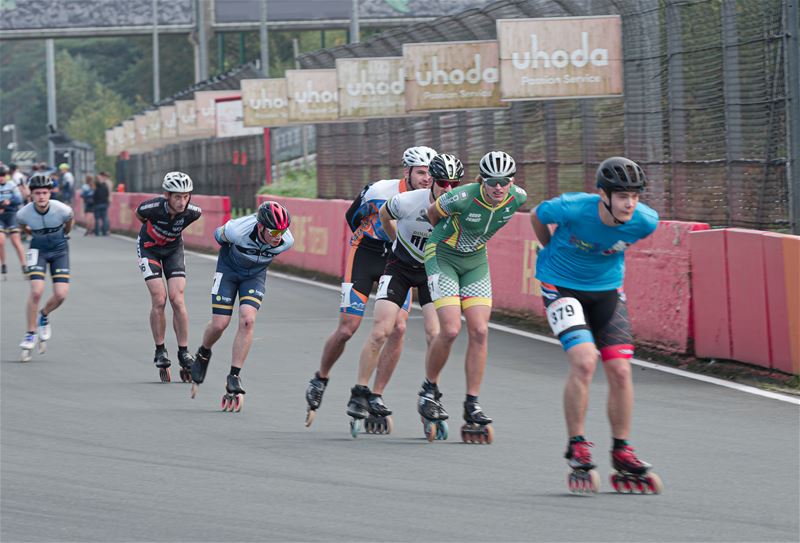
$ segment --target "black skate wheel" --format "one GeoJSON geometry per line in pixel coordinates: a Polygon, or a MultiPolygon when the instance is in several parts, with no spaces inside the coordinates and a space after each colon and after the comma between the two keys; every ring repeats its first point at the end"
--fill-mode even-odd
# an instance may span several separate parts
{"type": "Polygon", "coordinates": [[[165,382],[166,383],[171,382],[171,378],[170,369],[168,368],[159,368],[159,374],[161,382],[165,382]]]}

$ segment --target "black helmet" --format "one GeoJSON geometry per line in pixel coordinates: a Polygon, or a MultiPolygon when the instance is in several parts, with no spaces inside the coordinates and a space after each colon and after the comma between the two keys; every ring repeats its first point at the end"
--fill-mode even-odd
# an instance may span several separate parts
{"type": "Polygon", "coordinates": [[[43,188],[52,189],[53,187],[53,183],[51,179],[46,172],[35,172],[28,180],[28,185],[31,190],[43,188]]]}
{"type": "Polygon", "coordinates": [[[646,177],[644,172],[638,164],[631,160],[624,157],[610,157],[602,162],[598,168],[596,175],[597,187],[607,192],[624,191],[642,191],[646,185],[646,177]]]}
{"type": "Polygon", "coordinates": [[[462,162],[456,157],[450,154],[438,154],[430,161],[429,168],[429,174],[433,179],[460,180],[464,174],[464,170],[462,162]]]}
{"type": "Polygon", "coordinates": [[[274,201],[264,201],[259,207],[256,214],[258,223],[270,230],[285,230],[290,226],[291,218],[287,209],[279,203],[274,201]]]}

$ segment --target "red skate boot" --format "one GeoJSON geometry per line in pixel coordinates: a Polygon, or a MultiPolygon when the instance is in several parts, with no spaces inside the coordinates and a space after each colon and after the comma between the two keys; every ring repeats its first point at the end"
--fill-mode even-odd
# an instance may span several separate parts
{"type": "Polygon", "coordinates": [[[652,465],[639,459],[630,445],[625,445],[611,451],[612,463],[615,473],[610,476],[611,483],[615,490],[620,493],[651,494],[660,494],[663,488],[662,482],[656,474],[649,471],[652,465]]]}

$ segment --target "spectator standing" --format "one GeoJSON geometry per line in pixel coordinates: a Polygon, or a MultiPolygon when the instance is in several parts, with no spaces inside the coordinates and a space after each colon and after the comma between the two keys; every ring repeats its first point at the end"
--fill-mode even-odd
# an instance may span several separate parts
{"type": "Polygon", "coordinates": [[[83,201],[84,209],[84,214],[86,222],[84,236],[93,235],[95,227],[94,206],[94,193],[96,184],[93,176],[87,175],[84,183],[81,188],[81,197],[83,201]]]}
{"type": "Polygon", "coordinates": [[[109,178],[105,172],[99,172],[93,195],[93,205],[95,222],[94,231],[96,236],[107,236],[109,231],[108,218],[108,211],[110,196],[109,178]]]}

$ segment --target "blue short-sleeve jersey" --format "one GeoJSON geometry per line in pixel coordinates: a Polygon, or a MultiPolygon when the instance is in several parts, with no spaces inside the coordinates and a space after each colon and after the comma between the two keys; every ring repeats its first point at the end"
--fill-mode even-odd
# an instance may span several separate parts
{"type": "Polygon", "coordinates": [[[557,225],[550,242],[539,254],[536,267],[536,278],[543,282],[575,290],[594,291],[610,290],[622,287],[624,276],[624,251],[632,244],[648,236],[658,227],[658,213],[643,203],[638,203],[631,220],[624,224],[612,227],[604,224],[600,218],[598,206],[600,199],[599,194],[577,193],[566,193],[561,196],[541,203],[535,211],[540,223],[557,225]]]}

